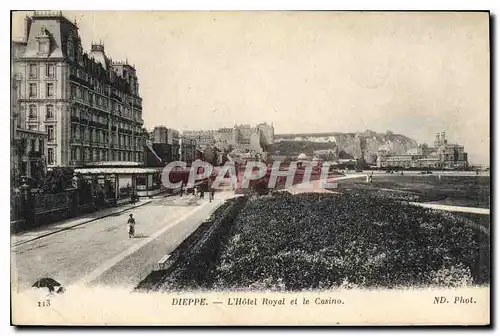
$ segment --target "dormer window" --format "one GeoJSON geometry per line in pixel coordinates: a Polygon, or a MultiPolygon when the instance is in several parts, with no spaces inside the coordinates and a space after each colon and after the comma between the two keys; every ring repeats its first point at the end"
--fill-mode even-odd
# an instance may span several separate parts
{"type": "Polygon", "coordinates": [[[43,27],[42,27],[40,32],[36,38],[38,43],[38,52],[39,54],[48,55],[50,51],[50,37],[47,30],[43,27]]]}
{"type": "Polygon", "coordinates": [[[49,45],[48,41],[39,41],[38,48],[38,53],[43,54],[48,54],[49,49],[49,45]]]}

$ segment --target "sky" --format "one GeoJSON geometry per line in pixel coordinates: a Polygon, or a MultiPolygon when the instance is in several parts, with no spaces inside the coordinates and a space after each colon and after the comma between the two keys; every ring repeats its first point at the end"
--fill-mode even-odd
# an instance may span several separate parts
{"type": "MultiPolygon", "coordinates": [[[[127,60],[136,66],[143,103],[143,116],[147,129],[161,124],[178,130],[229,127],[239,124],[273,123],[276,133],[355,132],[369,129],[381,132],[388,130],[408,136],[418,142],[432,143],[437,132],[446,132],[449,142],[464,144],[472,163],[489,163],[490,93],[489,18],[487,13],[330,12],[326,11],[266,12],[161,12],[108,11],[86,12],[62,11],[67,18],[77,21],[84,50],[88,51],[92,41],[104,41],[106,55],[114,60],[127,60]]],[[[14,39],[23,39],[23,18],[28,12],[18,12],[13,15],[12,32],[14,39]]]]}

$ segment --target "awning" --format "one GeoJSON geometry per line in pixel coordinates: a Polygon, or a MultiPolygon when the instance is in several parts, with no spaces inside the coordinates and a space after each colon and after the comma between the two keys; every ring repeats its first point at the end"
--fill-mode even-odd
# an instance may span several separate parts
{"type": "Polygon", "coordinates": [[[159,172],[159,170],[154,168],[140,168],[126,167],[120,168],[104,167],[102,168],[78,168],[74,170],[77,173],[84,174],[95,174],[99,175],[104,174],[151,174],[159,172]]]}

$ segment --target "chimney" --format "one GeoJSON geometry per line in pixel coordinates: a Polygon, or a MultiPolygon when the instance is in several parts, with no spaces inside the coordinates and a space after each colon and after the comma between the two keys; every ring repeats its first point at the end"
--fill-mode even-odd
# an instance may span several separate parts
{"type": "Polygon", "coordinates": [[[446,143],[445,132],[442,132],[441,135],[441,143],[446,143]]]}
{"type": "Polygon", "coordinates": [[[438,146],[440,143],[440,134],[438,133],[436,133],[436,142],[438,146]]]}

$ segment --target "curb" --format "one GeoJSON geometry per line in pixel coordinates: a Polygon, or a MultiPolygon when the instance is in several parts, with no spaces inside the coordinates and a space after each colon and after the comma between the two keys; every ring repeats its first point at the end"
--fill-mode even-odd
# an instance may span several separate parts
{"type": "Polygon", "coordinates": [[[153,201],[149,200],[142,204],[133,206],[128,208],[102,216],[94,218],[90,220],[80,223],[76,224],[51,232],[23,241],[19,242],[11,247],[17,247],[22,245],[51,235],[83,225],[108,217],[123,213],[132,209],[137,208],[150,203],[153,201]]]}

